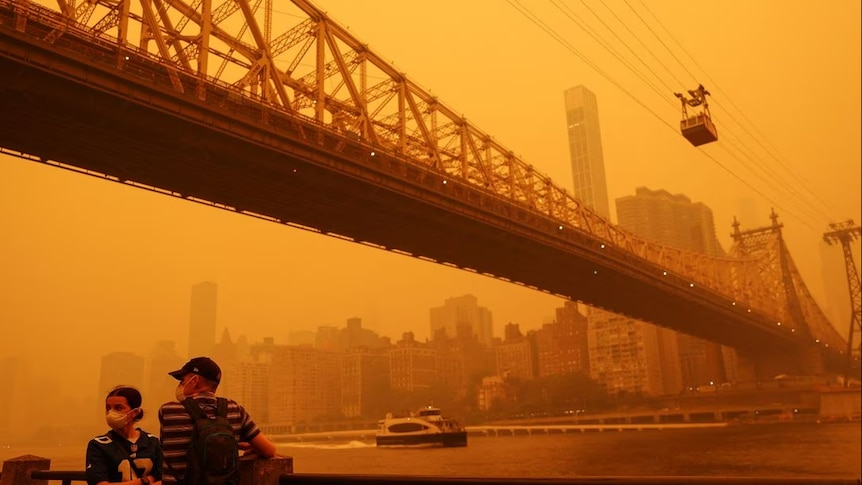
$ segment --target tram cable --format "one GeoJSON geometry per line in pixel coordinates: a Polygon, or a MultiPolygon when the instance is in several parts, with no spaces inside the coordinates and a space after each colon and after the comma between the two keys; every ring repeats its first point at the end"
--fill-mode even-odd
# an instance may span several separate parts
{"type": "MultiPolygon", "coordinates": [[[[639,71],[634,68],[631,63],[625,61],[612,46],[584,21],[576,12],[566,5],[561,6],[558,0],[548,0],[581,29],[589,35],[613,55],[624,65],[669,103],[674,105],[652,82],[648,82],[639,71]]],[[[776,175],[760,165],[761,164],[733,142],[728,142],[735,148],[762,172],[772,175],[773,180],[763,176],[757,171],[747,166],[747,162],[723,145],[722,148],[755,176],[764,182],[772,190],[781,193],[782,188],[774,186],[776,175]]],[[[618,35],[616,31],[603,20],[584,0],[580,0],[584,7],[621,43],[628,49],[631,54],[645,66],[667,90],[665,93],[673,90],[653,69],[649,67],[637,53],[618,35]]],[[[801,196],[792,185],[786,184],[782,179],[777,182],[784,185],[783,189],[796,197],[788,199],[796,208],[803,212],[811,210],[808,206],[801,205],[801,196]]],[[[644,46],[653,57],[658,58],[629,28],[628,31],[644,46]]],[[[732,137],[743,143],[731,130],[726,131],[732,137]]],[[[806,215],[815,220],[819,218],[817,214],[807,213],[806,215]]],[[[617,20],[626,27],[625,23],[617,16],[617,20]]]]}
{"type": "MultiPolygon", "coordinates": [[[[722,106],[720,102],[716,101],[716,105],[738,125],[770,156],[778,162],[780,166],[790,174],[798,185],[804,189],[828,211],[820,213],[827,219],[831,218],[829,212],[835,212],[835,205],[822,198],[820,194],[813,190],[807,181],[799,176],[791,164],[766,137],[748,117],[743,110],[739,108],[727,94],[712,78],[706,71],[661,21],[643,0],[638,0],[643,7],[670,38],[703,74],[712,86],[724,95],[723,99],[726,99],[731,106],[738,111],[756,133],[769,147],[765,146],[758,137],[753,134],[728,110],[722,106]]],[[[694,78],[697,78],[691,72],[670,50],[666,44],[662,42],[665,47],[688,73],[694,78]]],[[[633,7],[626,0],[626,4],[634,11],[633,7]]],[[[642,17],[638,14],[642,22],[646,23],[642,17]]],[[[654,31],[650,29],[653,33],[658,38],[654,31]]]]}
{"type": "MultiPolygon", "coordinates": [[[[537,26],[553,39],[564,47],[629,97],[677,135],[679,134],[678,129],[669,123],[643,102],[573,46],[551,27],[518,0],[506,0],[511,6],[528,20],[537,26]]],[[[729,174],[779,210],[798,220],[813,230],[818,230],[812,225],[803,219],[793,211],[789,211],[770,197],[754,186],[708,152],[700,150],[700,152],[729,174]]]]}
{"type": "MultiPolygon", "coordinates": [[[[628,0],[624,0],[628,7],[673,58],[693,79],[697,79],[693,72],[689,69],[669,47],[653,28],[649,25],[643,17],[631,4],[628,0]]],[[[786,182],[784,178],[778,172],[774,171],[764,162],[759,161],[754,158],[756,157],[747,157],[752,163],[778,181],[785,191],[795,194],[796,198],[793,198],[795,204],[798,204],[797,199],[805,200],[796,190],[793,185],[786,182]]],[[[724,111],[753,139],[758,142],[760,141],[750,133],[745,126],[738,122],[735,117],[721,106],[719,101],[716,99],[715,104],[724,111]]],[[[819,216],[828,220],[830,218],[828,213],[822,211],[815,206],[810,209],[817,212],[819,216]]],[[[752,154],[756,153],[739,137],[739,144],[752,154]]],[[[659,25],[669,34],[672,36],[677,44],[681,45],[663,24],[659,20],[659,25]]],[[[693,58],[689,52],[685,51],[689,58],[693,58]]],[[[653,17],[658,21],[656,16],[649,10],[653,17]]],[[[747,165],[744,161],[740,160],[744,166],[747,165]]],[[[723,126],[722,131],[729,129],[723,126]]],[[[705,71],[698,65],[701,70],[706,75],[705,71]]],[[[639,0],[642,5],[644,5],[643,1],[639,0]]],[[[789,172],[788,167],[783,167],[789,172]]],[[[751,170],[753,174],[755,170],[751,170]]]]}
{"type": "MultiPolygon", "coordinates": [[[[624,45],[633,56],[657,79],[666,88],[666,92],[673,92],[673,89],[631,48],[627,42],[618,35],[616,31],[609,26],[584,0],[579,0],[584,6],[620,43],[624,45]]],[[[566,6],[569,11],[572,11],[570,7],[566,6]]]]}
{"type": "MultiPolygon", "coordinates": [[[[794,196],[788,199],[792,204],[814,220],[819,220],[830,217],[816,207],[811,207],[802,202],[805,198],[801,196],[794,185],[786,182],[783,176],[775,171],[767,164],[756,159],[755,152],[745,143],[741,137],[736,137],[734,131],[727,127],[722,126],[722,131],[737,139],[737,143],[743,148],[732,144],[743,156],[751,162],[750,164],[725,147],[721,147],[732,155],[748,171],[758,178],[765,181],[770,188],[778,193],[789,193],[794,196]],[[766,173],[771,179],[764,179],[760,172],[766,173]],[[780,185],[781,189],[774,187],[775,183],[780,185]]],[[[615,18],[640,44],[676,81],[680,82],[678,78],[626,23],[621,17],[602,0],[600,0],[604,6],[615,18]]],[[[633,55],[643,62],[641,58],[628,45],[584,0],[580,0],[589,11],[619,40],[625,45],[633,55]]],[[[680,60],[659,37],[657,32],[648,25],[643,17],[639,15],[639,19],[674,57],[681,64],[680,60]]],[[[656,76],[661,83],[669,88],[668,84],[650,68],[651,73],[656,76]]],[[[715,141],[708,136],[705,140],[700,140],[698,144],[715,141]]],[[[691,71],[683,65],[684,69],[691,75],[691,71]]],[[[739,126],[751,136],[743,125],[739,126]]],[[[667,30],[662,23],[663,28],[667,30]]]]}
{"type": "MultiPolygon", "coordinates": [[[[602,36],[591,27],[576,13],[563,3],[563,7],[555,0],[548,0],[570,20],[609,52],[622,64],[640,79],[655,92],[662,99],[666,101],[674,108],[674,104],[667,96],[667,91],[663,91],[638,70],[627,60],[622,57],[610,43],[606,41],[602,36]]],[[[641,60],[641,61],[652,73],[652,70],[641,60]]],[[[662,79],[656,76],[659,81],[663,83],[662,79]]],[[[665,83],[666,89],[671,90],[665,83]]]]}

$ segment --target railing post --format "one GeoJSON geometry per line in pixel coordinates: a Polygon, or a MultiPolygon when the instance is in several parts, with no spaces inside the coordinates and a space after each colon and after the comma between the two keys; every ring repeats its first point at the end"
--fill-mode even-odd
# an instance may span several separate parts
{"type": "Polygon", "coordinates": [[[0,475],[0,485],[47,485],[47,480],[34,480],[30,478],[30,473],[37,470],[42,471],[50,469],[50,459],[32,455],[24,455],[4,461],[2,468],[2,475],[0,475]]]}
{"type": "Polygon", "coordinates": [[[279,477],[285,474],[293,474],[293,458],[288,456],[276,456],[276,457],[265,459],[257,457],[244,457],[240,459],[240,485],[275,484],[279,483],[279,477]]]}

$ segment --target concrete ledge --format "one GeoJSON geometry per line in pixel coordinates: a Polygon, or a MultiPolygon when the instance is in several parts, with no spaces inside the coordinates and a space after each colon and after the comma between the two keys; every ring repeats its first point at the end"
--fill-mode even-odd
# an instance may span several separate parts
{"type": "MultiPolygon", "coordinates": [[[[66,471],[50,470],[50,459],[31,455],[25,455],[7,460],[3,463],[2,474],[0,474],[0,485],[48,485],[48,481],[60,481],[66,483],[87,481],[85,471],[66,471]]],[[[248,455],[240,458],[240,485],[275,484],[279,483],[280,477],[293,473],[293,458],[288,456],[277,456],[270,459],[262,459],[254,455],[248,455]]]]}
{"type": "Polygon", "coordinates": [[[50,469],[50,459],[32,455],[24,455],[18,457],[12,458],[3,462],[2,471],[2,475],[0,475],[0,485],[47,485],[47,480],[39,480],[31,478],[31,473],[50,469]]]}
{"type": "Polygon", "coordinates": [[[279,485],[361,485],[372,484],[445,485],[461,484],[480,485],[654,485],[673,484],[716,485],[720,484],[765,485],[860,485],[860,479],[810,478],[769,478],[705,477],[690,476],[686,477],[583,477],[563,479],[544,479],[540,478],[530,479],[449,477],[429,477],[366,475],[291,474],[282,476],[279,480],[279,485]]]}

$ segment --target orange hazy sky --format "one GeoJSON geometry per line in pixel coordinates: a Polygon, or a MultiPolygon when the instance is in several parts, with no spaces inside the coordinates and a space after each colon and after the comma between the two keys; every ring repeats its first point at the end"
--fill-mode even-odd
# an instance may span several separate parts
{"type": "MultiPolygon", "coordinates": [[[[813,292],[822,299],[825,291],[820,272],[819,242],[829,221],[860,218],[860,1],[730,0],[719,2],[649,1],[649,8],[686,51],[681,50],[639,1],[556,1],[521,1],[607,78],[504,0],[408,2],[401,0],[319,0],[315,3],[396,67],[564,187],[572,188],[562,91],[581,83],[597,94],[610,200],[633,194],[638,185],[683,194],[712,208],[722,246],[729,248],[732,217],[739,216],[744,227],[767,224],[770,206],[779,211],[791,253],[813,292]],[[661,82],[678,92],[704,83],[712,94],[712,111],[721,140],[697,150],[674,131],[680,116],[676,99],[661,82]],[[587,23],[659,87],[661,97],[580,28],[571,18],[587,23]],[[585,4],[626,41],[660,81],[611,35],[585,4]],[[674,54],[670,54],[627,5],[636,9],[674,54]]],[[[22,160],[0,155],[0,326],[0,356],[25,355],[38,376],[49,367],[38,356],[49,353],[83,375],[69,383],[94,382],[100,356],[113,350],[130,350],[145,354],[156,339],[174,339],[185,352],[191,284],[208,279],[219,284],[218,333],[225,327],[254,341],[270,335],[285,343],[289,331],[343,324],[348,317],[361,316],[366,327],[393,337],[412,329],[421,338],[428,336],[429,310],[448,297],[471,293],[493,312],[496,335],[510,321],[536,329],[562,302],[557,298],[496,280],[22,160]]],[[[273,31],[278,34],[303,20],[287,0],[277,2],[273,31]]]]}

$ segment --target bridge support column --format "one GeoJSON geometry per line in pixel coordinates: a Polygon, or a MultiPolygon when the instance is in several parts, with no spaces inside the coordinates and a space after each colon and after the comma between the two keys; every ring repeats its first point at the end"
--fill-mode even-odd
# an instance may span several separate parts
{"type": "Polygon", "coordinates": [[[821,375],[825,374],[825,365],[824,357],[819,346],[813,345],[805,349],[804,349],[799,352],[799,360],[802,370],[801,374],[810,376],[817,375],[821,375]]]}
{"type": "Polygon", "coordinates": [[[776,376],[781,374],[794,375],[804,375],[811,376],[824,374],[824,364],[822,355],[818,346],[811,346],[796,351],[774,350],[754,353],[738,353],[738,371],[741,382],[750,381],[770,381],[776,376]]]}

